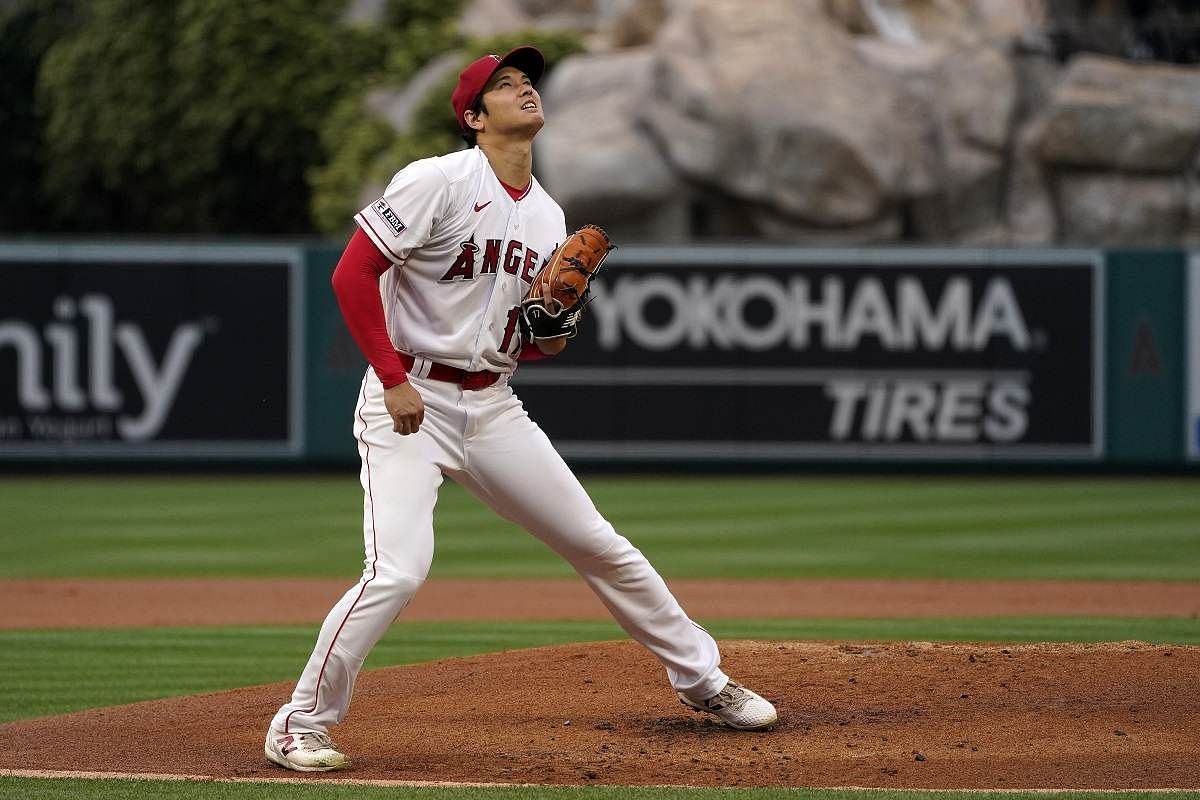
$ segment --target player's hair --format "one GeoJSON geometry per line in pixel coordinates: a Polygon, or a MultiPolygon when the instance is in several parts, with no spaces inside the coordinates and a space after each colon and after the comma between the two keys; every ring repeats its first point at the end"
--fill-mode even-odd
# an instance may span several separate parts
{"type": "MultiPolygon", "coordinates": [[[[462,138],[470,149],[477,145],[477,133],[474,129],[468,128],[460,134],[462,138]]],[[[470,109],[471,112],[477,116],[483,113],[488,113],[481,93],[476,99],[470,109]]]]}

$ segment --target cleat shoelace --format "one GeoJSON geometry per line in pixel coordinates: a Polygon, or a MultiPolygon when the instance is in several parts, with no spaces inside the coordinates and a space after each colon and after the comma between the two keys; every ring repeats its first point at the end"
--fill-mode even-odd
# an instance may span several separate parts
{"type": "Polygon", "coordinates": [[[319,733],[305,733],[300,735],[299,740],[307,750],[331,749],[335,750],[337,749],[332,740],[327,734],[319,733]]]}
{"type": "Polygon", "coordinates": [[[715,710],[723,709],[727,707],[740,710],[750,698],[743,690],[739,684],[729,681],[724,689],[706,702],[706,706],[715,710]]]}

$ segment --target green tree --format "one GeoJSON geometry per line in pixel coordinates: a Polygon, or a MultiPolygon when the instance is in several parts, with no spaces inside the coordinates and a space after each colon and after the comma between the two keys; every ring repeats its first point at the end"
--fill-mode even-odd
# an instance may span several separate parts
{"type": "Polygon", "coordinates": [[[180,0],[146,3],[135,0],[90,0],[87,16],[73,33],[53,44],[42,63],[38,95],[47,115],[45,183],[58,230],[175,233],[307,233],[312,231],[306,169],[323,158],[317,130],[340,96],[368,79],[379,41],[370,31],[349,28],[339,22],[346,0],[180,0]]]}
{"type": "Polygon", "coordinates": [[[47,205],[41,189],[44,158],[40,145],[44,120],[35,103],[37,76],[43,56],[52,43],[69,29],[74,19],[75,0],[22,0],[0,9],[0,75],[5,76],[0,82],[0,174],[5,178],[0,184],[0,232],[29,232],[45,225],[47,205]]]}

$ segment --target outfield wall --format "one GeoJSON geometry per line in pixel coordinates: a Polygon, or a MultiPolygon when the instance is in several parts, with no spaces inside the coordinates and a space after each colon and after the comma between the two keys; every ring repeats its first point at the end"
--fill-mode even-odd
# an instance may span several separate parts
{"type": "MultiPolygon", "coordinates": [[[[567,458],[579,463],[936,464],[1023,464],[1189,466],[1200,464],[1200,256],[1174,251],[919,249],[817,249],[715,246],[620,248],[605,264],[579,336],[559,361],[524,366],[512,384],[567,458]]],[[[0,243],[0,462],[96,461],[333,463],[357,460],[349,419],[365,365],[338,314],[327,280],[341,248],[219,243],[43,243],[0,243]]]]}

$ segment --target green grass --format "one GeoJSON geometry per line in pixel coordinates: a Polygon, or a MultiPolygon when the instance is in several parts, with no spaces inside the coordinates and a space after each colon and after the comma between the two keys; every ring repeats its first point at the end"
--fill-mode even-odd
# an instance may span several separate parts
{"type": "MultiPolygon", "coordinates": [[[[584,478],[597,506],[670,577],[880,577],[1200,580],[1200,479],[1049,478],[660,478],[584,478]]],[[[361,495],[353,469],[338,477],[118,477],[0,478],[0,577],[354,576],[361,567],[361,495]]],[[[312,647],[316,625],[85,630],[0,631],[0,721],[294,679],[312,647]]],[[[140,800],[311,800],[409,797],[421,800],[492,800],[534,796],[560,800],[762,800],[894,800],[1111,798],[1100,793],[1006,794],[796,790],[666,790],[617,788],[459,789],[377,789],[355,786],[0,779],[0,799],[125,798],[140,800]]],[[[1200,621],[1193,619],[1040,618],[720,620],[705,625],[720,639],[995,641],[1139,641],[1200,645],[1200,621]]],[[[457,486],[445,484],[436,519],[438,538],[434,577],[568,577],[572,572],[537,541],[496,517],[457,486]]],[[[502,623],[397,623],[372,653],[368,668],[532,646],[624,637],[610,621],[502,623]]],[[[1195,793],[1128,793],[1120,798],[1194,798],[1195,793]]]]}
{"type": "MultiPolygon", "coordinates": [[[[0,722],[90,708],[295,679],[313,645],[317,626],[153,628],[102,630],[0,631],[0,722]]],[[[721,620],[705,625],[719,639],[961,641],[1037,642],[1042,641],[1114,641],[1134,639],[1155,643],[1200,644],[1200,621],[1184,619],[1028,618],[985,618],[981,619],[819,620],[721,620]]],[[[623,638],[622,632],[611,622],[466,623],[397,623],[379,643],[365,664],[367,669],[488,652],[553,644],[623,638]]]]}
{"type": "Polygon", "coordinates": [[[571,787],[540,787],[534,792],[527,788],[457,789],[411,789],[350,786],[265,784],[261,783],[187,783],[167,781],[112,781],[0,778],[0,798],[24,798],[28,800],[76,800],[84,797],[111,800],[340,800],[345,797],[360,800],[396,800],[403,798],[418,800],[504,800],[536,797],[551,800],[797,800],[1114,800],[1176,800],[1197,795],[1184,792],[1123,792],[1118,794],[1094,792],[1027,792],[1009,793],[892,791],[888,790],[857,791],[806,789],[667,789],[616,787],[575,788],[571,787]]]}
{"type": "MultiPolygon", "coordinates": [[[[1200,580],[1200,478],[857,478],[642,478],[585,477],[584,482],[600,509],[670,577],[880,577],[1200,580]]],[[[0,577],[227,576],[353,576],[361,567],[361,493],[353,469],[343,477],[0,478],[0,577]]],[[[570,569],[533,538],[495,516],[459,487],[446,483],[436,517],[438,536],[433,576],[542,577],[571,575],[570,569]]]]}

